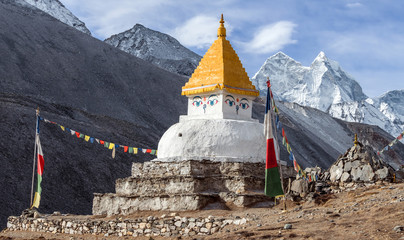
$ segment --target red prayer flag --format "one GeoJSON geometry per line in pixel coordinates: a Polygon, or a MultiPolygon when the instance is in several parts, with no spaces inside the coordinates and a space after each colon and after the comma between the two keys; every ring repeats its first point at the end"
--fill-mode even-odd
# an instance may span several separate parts
{"type": "Polygon", "coordinates": [[[124,146],[124,152],[127,152],[128,150],[128,146],[124,146]]]}

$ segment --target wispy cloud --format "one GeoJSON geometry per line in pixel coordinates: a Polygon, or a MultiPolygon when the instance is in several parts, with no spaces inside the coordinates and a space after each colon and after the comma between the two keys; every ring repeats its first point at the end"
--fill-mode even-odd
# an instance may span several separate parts
{"type": "Polygon", "coordinates": [[[345,5],[349,8],[355,8],[363,6],[361,3],[357,2],[353,3],[348,3],[345,5]]]}
{"type": "Polygon", "coordinates": [[[293,40],[292,35],[297,25],[292,22],[288,21],[280,21],[273,24],[267,25],[258,30],[251,41],[244,44],[245,50],[249,52],[254,52],[260,54],[265,54],[273,52],[282,49],[285,45],[297,43],[297,40],[293,40]]]}
{"type": "MultiPolygon", "coordinates": [[[[182,25],[176,28],[171,34],[180,41],[184,45],[188,47],[192,47],[203,48],[210,46],[217,37],[217,30],[219,25],[217,17],[210,16],[204,15],[198,15],[188,20],[182,25]]],[[[228,34],[232,29],[226,26],[228,34]]]]}

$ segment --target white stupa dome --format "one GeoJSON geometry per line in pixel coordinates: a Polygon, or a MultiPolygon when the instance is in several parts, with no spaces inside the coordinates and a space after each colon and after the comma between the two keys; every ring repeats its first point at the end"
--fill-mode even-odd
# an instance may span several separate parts
{"type": "Polygon", "coordinates": [[[256,162],[265,162],[265,141],[263,125],[257,122],[226,119],[188,119],[190,120],[180,122],[170,127],[163,135],[159,143],[158,150],[158,161],[164,161],[202,160],[221,161],[256,162]]]}

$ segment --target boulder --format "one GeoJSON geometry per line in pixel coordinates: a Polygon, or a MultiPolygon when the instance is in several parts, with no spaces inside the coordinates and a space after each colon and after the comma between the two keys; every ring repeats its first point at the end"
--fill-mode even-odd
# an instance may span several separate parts
{"type": "Polygon", "coordinates": [[[351,175],[347,172],[344,172],[341,177],[341,182],[347,182],[349,180],[350,176],[351,175]]]}
{"type": "Polygon", "coordinates": [[[301,193],[308,192],[308,182],[306,180],[302,179],[297,179],[292,182],[291,189],[293,191],[300,194],[301,193]]]}
{"type": "Polygon", "coordinates": [[[368,182],[373,180],[373,179],[375,175],[371,166],[369,165],[364,165],[362,168],[362,173],[360,179],[360,180],[368,182]]]}
{"type": "Polygon", "coordinates": [[[378,179],[382,180],[386,179],[389,173],[388,168],[386,167],[381,168],[383,169],[379,169],[375,172],[378,178],[378,179]]]}

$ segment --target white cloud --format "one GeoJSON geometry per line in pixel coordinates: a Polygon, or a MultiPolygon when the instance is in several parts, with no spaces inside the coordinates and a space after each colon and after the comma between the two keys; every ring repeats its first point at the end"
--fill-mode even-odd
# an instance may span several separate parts
{"type": "MultiPolygon", "coordinates": [[[[219,26],[219,21],[217,17],[213,17],[204,15],[199,15],[192,18],[187,21],[182,25],[176,28],[171,34],[176,38],[184,45],[188,47],[192,47],[203,48],[210,46],[217,37],[217,30],[219,26]]],[[[229,32],[229,29],[226,25],[227,32],[229,32]]]]}
{"type": "Polygon", "coordinates": [[[361,3],[357,2],[353,3],[349,3],[345,5],[349,8],[353,8],[360,7],[363,5],[361,3]]]}
{"type": "Polygon", "coordinates": [[[292,40],[292,34],[294,30],[297,25],[292,22],[288,21],[280,21],[273,24],[267,25],[263,27],[254,34],[254,38],[249,42],[243,44],[246,51],[249,52],[254,52],[260,54],[264,54],[273,52],[282,49],[285,45],[297,43],[297,40],[292,40]]]}

